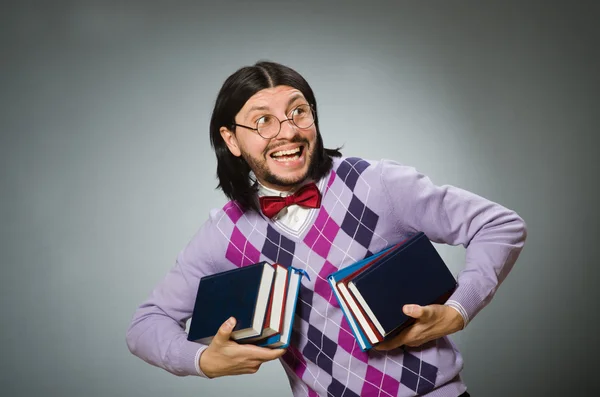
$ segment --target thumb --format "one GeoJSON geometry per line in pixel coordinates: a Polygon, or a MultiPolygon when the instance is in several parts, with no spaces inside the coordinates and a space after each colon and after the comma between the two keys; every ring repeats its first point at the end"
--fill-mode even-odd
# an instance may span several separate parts
{"type": "Polygon", "coordinates": [[[214,342],[227,342],[230,338],[230,336],[236,324],[236,319],[233,317],[231,317],[223,323],[217,332],[217,333],[213,339],[214,342]]]}
{"type": "Polygon", "coordinates": [[[403,312],[407,315],[413,318],[420,318],[425,316],[425,312],[424,307],[423,307],[419,305],[410,304],[408,305],[404,305],[403,308],[403,312]]]}

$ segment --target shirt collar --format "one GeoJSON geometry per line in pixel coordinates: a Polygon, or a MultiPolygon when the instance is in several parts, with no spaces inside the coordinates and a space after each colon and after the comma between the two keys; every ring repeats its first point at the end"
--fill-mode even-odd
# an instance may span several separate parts
{"type": "Polygon", "coordinates": [[[276,196],[285,197],[292,194],[297,191],[300,187],[313,181],[310,180],[306,180],[306,181],[296,188],[289,191],[281,191],[267,187],[263,185],[259,182],[257,180],[258,187],[258,191],[257,193],[259,197],[266,196],[276,196]]]}

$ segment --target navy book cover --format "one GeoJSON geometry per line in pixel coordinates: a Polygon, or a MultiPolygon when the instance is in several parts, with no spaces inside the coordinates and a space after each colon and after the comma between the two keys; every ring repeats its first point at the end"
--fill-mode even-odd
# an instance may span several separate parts
{"type": "Polygon", "coordinates": [[[250,333],[259,334],[262,330],[262,325],[257,332],[251,332],[255,318],[255,310],[260,291],[263,274],[271,274],[265,272],[265,266],[272,267],[265,262],[255,264],[230,270],[201,278],[198,289],[188,336],[188,340],[204,343],[209,343],[223,323],[231,316],[236,317],[237,323],[232,333],[232,337],[241,332],[246,334],[250,333]]]}
{"type": "Polygon", "coordinates": [[[404,304],[416,304],[424,306],[429,304],[445,302],[457,285],[453,276],[433,245],[424,233],[420,232],[405,243],[396,248],[350,281],[366,303],[384,330],[384,335],[388,335],[412,319],[403,313],[402,308],[404,304]]]}

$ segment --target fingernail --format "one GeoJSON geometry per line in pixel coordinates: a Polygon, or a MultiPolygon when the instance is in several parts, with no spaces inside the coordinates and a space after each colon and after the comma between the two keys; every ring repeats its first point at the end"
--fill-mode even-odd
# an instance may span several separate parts
{"type": "Polygon", "coordinates": [[[414,310],[414,306],[410,305],[406,305],[404,308],[404,310],[405,314],[411,315],[414,310]]]}
{"type": "Polygon", "coordinates": [[[230,317],[226,322],[226,323],[228,327],[229,328],[233,328],[235,325],[235,321],[234,317],[230,317]]]}

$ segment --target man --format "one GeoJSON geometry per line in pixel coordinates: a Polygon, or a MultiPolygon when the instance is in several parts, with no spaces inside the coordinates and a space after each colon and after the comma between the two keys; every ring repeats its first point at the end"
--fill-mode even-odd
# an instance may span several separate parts
{"type": "Polygon", "coordinates": [[[175,266],[136,312],[127,335],[129,349],[144,360],[178,375],[198,375],[210,378],[256,372],[262,363],[280,357],[295,396],[360,396],[369,395],[404,396],[422,395],[455,397],[468,394],[460,376],[463,358],[447,336],[462,329],[490,300],[514,264],[524,244],[526,233],[524,221],[514,212],[474,194],[451,186],[437,186],[413,168],[390,161],[376,161],[342,157],[338,150],[325,149],[318,125],[317,103],[309,84],[295,71],[278,63],[262,62],[238,70],[226,80],[217,97],[210,125],[210,138],[218,160],[217,171],[219,186],[230,200],[223,208],[212,210],[208,220],[178,256],[175,266]],[[421,230],[434,242],[467,246],[465,269],[458,276],[458,288],[444,305],[405,305],[404,312],[417,320],[410,328],[366,353],[359,349],[326,280],[329,274],[398,242],[421,230]],[[286,351],[239,344],[228,339],[236,320],[231,318],[223,324],[209,347],[187,341],[184,327],[192,312],[200,277],[263,260],[304,269],[311,278],[303,278],[290,347],[286,351]],[[281,205],[273,196],[300,196],[300,202],[289,198],[281,205]]]}

